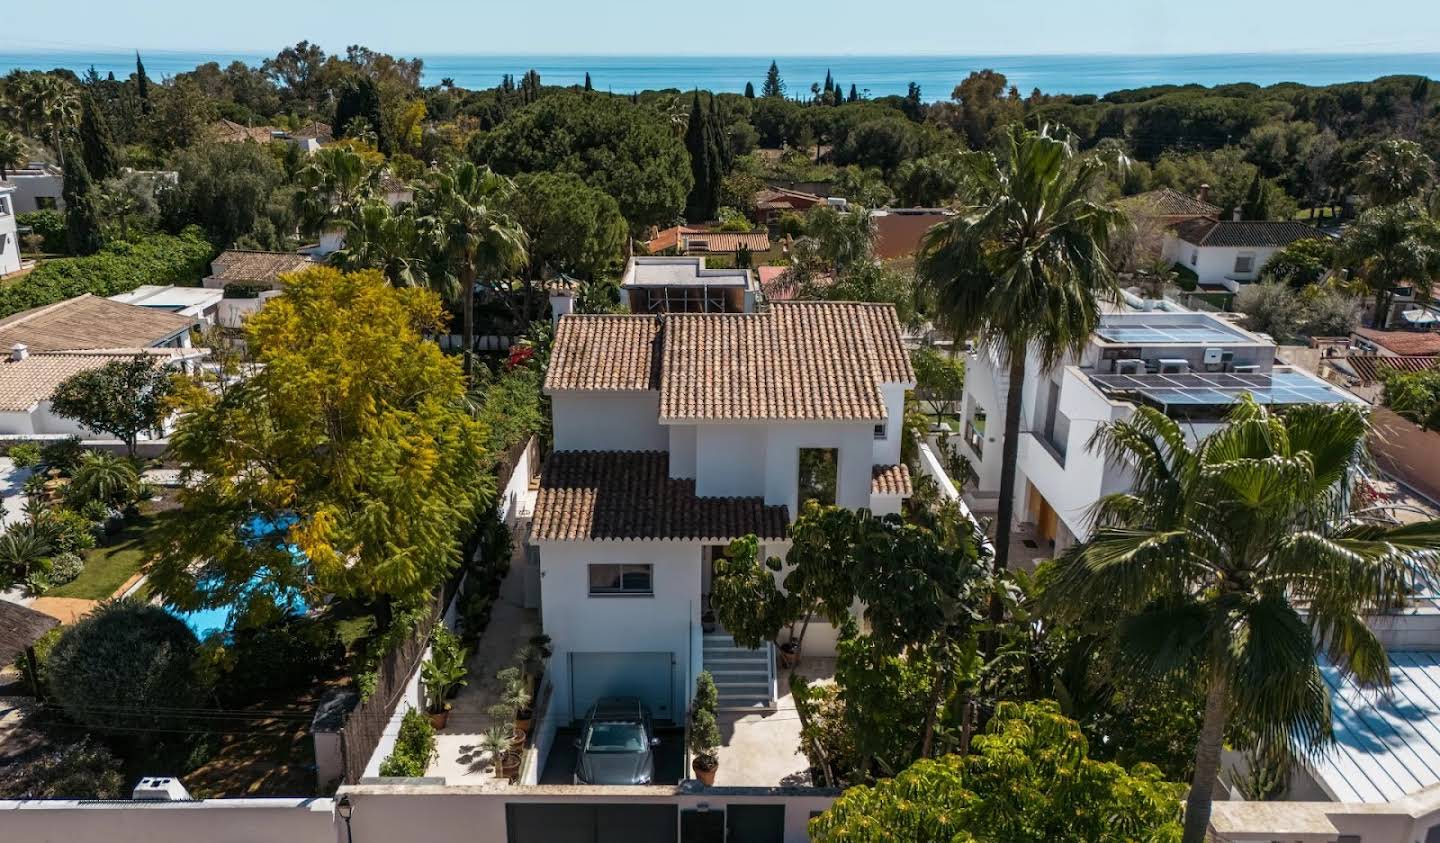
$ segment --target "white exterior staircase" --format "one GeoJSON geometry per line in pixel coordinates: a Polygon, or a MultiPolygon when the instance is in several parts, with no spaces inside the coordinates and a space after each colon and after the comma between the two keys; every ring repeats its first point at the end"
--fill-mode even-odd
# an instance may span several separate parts
{"type": "Polygon", "coordinates": [[[717,629],[717,632],[703,634],[703,662],[705,670],[710,672],[718,691],[718,707],[722,710],[774,710],[776,706],[773,648],[768,645],[756,650],[740,648],[729,633],[717,629]]]}

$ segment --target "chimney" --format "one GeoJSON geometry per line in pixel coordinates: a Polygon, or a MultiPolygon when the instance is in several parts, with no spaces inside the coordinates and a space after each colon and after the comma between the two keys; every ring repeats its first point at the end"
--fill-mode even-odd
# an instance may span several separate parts
{"type": "Polygon", "coordinates": [[[1198,197],[1197,197],[1200,202],[1208,202],[1208,196],[1210,189],[1210,185],[1207,183],[1202,183],[1199,188],[1198,197]]]}
{"type": "Polygon", "coordinates": [[[552,324],[557,324],[561,317],[574,312],[575,292],[569,285],[562,283],[552,283],[549,287],[549,302],[552,312],[552,324]]]}
{"type": "Polygon", "coordinates": [[[1242,211],[1240,207],[1236,206],[1233,211],[1232,217],[1233,221],[1237,222],[1242,221],[1242,211]]]}
{"type": "Polygon", "coordinates": [[[22,343],[15,343],[10,350],[10,360],[16,362],[24,360],[29,356],[28,346],[22,343]]]}

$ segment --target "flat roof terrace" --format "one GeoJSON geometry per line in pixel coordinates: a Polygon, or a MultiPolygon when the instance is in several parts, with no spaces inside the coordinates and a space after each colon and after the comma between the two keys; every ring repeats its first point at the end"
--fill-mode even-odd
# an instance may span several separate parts
{"type": "Polygon", "coordinates": [[[1188,345],[1244,344],[1251,345],[1265,344],[1263,340],[1211,315],[1200,313],[1145,312],[1141,313],[1115,313],[1103,315],[1095,336],[1104,342],[1134,345],[1188,345]]]}
{"type": "Polygon", "coordinates": [[[630,260],[621,283],[621,287],[652,286],[686,286],[709,287],[725,286],[745,288],[752,284],[752,276],[748,269],[728,268],[714,269],[706,268],[704,257],[637,257],[630,260]]]}
{"type": "Polygon", "coordinates": [[[1249,394],[1258,403],[1272,405],[1363,403],[1360,399],[1302,371],[1278,366],[1269,374],[1209,372],[1162,374],[1090,374],[1090,380],[1109,396],[1124,398],[1139,398],[1163,410],[1182,408],[1226,407],[1237,403],[1243,394],[1249,394]]]}

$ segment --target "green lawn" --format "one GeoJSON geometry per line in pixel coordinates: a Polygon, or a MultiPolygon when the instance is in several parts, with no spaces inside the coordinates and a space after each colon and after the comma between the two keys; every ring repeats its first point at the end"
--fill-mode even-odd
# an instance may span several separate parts
{"type": "Polygon", "coordinates": [[[85,569],[77,579],[67,584],[46,591],[44,596],[98,600],[107,599],[140,569],[148,554],[145,541],[150,531],[167,513],[145,512],[127,522],[119,532],[109,538],[108,543],[85,552],[85,569]]]}

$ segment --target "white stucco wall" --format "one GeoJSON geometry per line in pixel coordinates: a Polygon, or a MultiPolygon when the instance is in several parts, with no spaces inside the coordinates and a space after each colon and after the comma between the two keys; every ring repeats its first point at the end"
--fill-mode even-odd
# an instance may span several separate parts
{"type": "Polygon", "coordinates": [[[62,197],[63,187],[63,177],[49,173],[25,175],[11,172],[8,179],[15,184],[14,205],[16,213],[26,213],[40,210],[37,198],[43,197],[54,200],[55,210],[64,210],[65,205],[62,197]]]}
{"type": "Polygon", "coordinates": [[[674,656],[675,699],[666,717],[679,716],[688,701],[686,677],[697,672],[701,652],[691,653],[691,629],[700,623],[702,542],[671,541],[539,542],[543,629],[552,638],[554,695],[550,713],[564,723],[584,714],[572,710],[568,654],[591,652],[671,652],[674,656]],[[589,596],[588,565],[594,563],[653,564],[653,596],[589,596]]]}
{"type": "Polygon", "coordinates": [[[1230,277],[1247,280],[1255,280],[1266,263],[1279,247],[1235,247],[1197,246],[1168,234],[1162,250],[1163,257],[1171,262],[1178,263],[1194,271],[1202,283],[1226,283],[1230,277]],[[1243,254],[1253,256],[1252,272],[1243,275],[1235,272],[1236,258],[1243,254]]]}
{"type": "Polygon", "coordinates": [[[674,478],[695,478],[697,471],[696,459],[697,455],[697,430],[695,425],[669,425],[668,429],[669,437],[669,475],[674,478]]]}
{"type": "Polygon", "coordinates": [[[12,207],[14,203],[14,195],[12,191],[0,192],[0,275],[7,275],[19,270],[21,265],[20,256],[20,246],[17,221],[12,207]]]}
{"type": "Polygon", "coordinates": [[[772,424],[767,426],[765,433],[765,477],[764,496],[767,504],[787,506],[792,518],[798,513],[798,457],[801,448],[835,448],[839,450],[839,460],[836,503],[843,507],[855,509],[869,506],[873,461],[873,422],[856,424],[836,423],[772,424]]]}
{"type": "Polygon", "coordinates": [[[669,443],[669,433],[658,423],[659,393],[654,391],[631,393],[556,393],[552,395],[554,450],[665,451],[669,443]]]}
{"type": "Polygon", "coordinates": [[[696,443],[695,473],[697,494],[702,497],[731,497],[758,496],[764,494],[766,463],[765,427],[756,425],[721,425],[708,424],[694,426],[696,443]]]}
{"type": "Polygon", "coordinates": [[[873,439],[873,455],[872,460],[874,465],[894,465],[900,462],[901,441],[903,433],[903,422],[906,386],[902,384],[887,384],[881,385],[881,393],[887,409],[886,436],[882,439],[873,439]]]}

